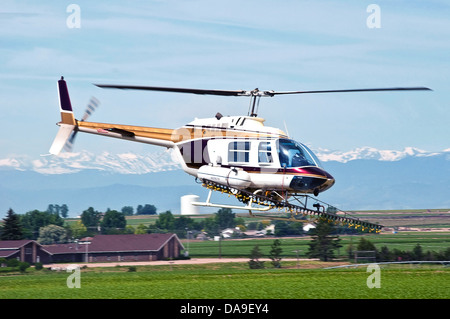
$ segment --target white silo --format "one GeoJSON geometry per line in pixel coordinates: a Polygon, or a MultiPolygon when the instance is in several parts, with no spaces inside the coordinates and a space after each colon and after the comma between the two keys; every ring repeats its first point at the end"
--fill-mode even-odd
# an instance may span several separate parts
{"type": "Polygon", "coordinates": [[[182,196],[180,200],[181,204],[181,215],[195,215],[199,214],[199,206],[192,205],[193,202],[198,202],[199,196],[195,195],[184,195],[186,196],[182,196]]]}

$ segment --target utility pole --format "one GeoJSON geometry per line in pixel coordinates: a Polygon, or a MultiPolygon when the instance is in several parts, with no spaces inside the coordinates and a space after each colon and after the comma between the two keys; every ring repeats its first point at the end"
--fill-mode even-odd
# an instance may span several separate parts
{"type": "Polygon", "coordinates": [[[86,263],[90,262],[88,260],[88,245],[92,243],[88,241],[84,241],[86,242],[82,242],[78,243],[81,244],[85,245],[85,261],[86,263]]]}
{"type": "Polygon", "coordinates": [[[214,236],[214,240],[217,241],[218,241],[219,247],[219,254],[218,258],[221,259],[221,235],[217,236],[214,236]]]}
{"type": "Polygon", "coordinates": [[[186,226],[187,243],[187,250],[185,252],[185,257],[188,257],[189,255],[189,236],[190,232],[186,226]]]}
{"type": "Polygon", "coordinates": [[[301,268],[300,267],[299,256],[299,252],[300,252],[302,251],[298,249],[291,252],[296,252],[297,262],[297,269],[301,268]]]}

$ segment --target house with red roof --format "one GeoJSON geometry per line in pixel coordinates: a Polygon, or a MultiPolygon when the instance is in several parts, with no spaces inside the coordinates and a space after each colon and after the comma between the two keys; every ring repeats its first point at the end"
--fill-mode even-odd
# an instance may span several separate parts
{"type": "Polygon", "coordinates": [[[170,234],[110,235],[98,235],[86,240],[65,244],[41,245],[33,240],[0,241],[0,257],[9,258],[16,258],[20,261],[25,261],[32,264],[38,262],[45,264],[61,262],[108,262],[145,261],[149,261],[169,259],[175,259],[179,257],[181,251],[184,247],[176,234],[170,234]]]}
{"type": "Polygon", "coordinates": [[[23,262],[27,262],[33,264],[37,262],[41,262],[47,259],[48,253],[42,250],[42,246],[34,240],[4,240],[0,242],[0,258],[12,259],[14,258],[18,260],[23,262]]]}

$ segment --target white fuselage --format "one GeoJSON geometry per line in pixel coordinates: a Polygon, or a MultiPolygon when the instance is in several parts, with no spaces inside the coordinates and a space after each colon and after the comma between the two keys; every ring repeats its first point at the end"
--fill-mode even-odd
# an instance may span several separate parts
{"type": "Polygon", "coordinates": [[[178,132],[185,132],[186,139],[179,142],[174,147],[183,168],[186,172],[202,180],[210,180],[231,187],[239,189],[285,190],[293,192],[307,192],[312,193],[316,188],[321,191],[330,187],[334,181],[331,176],[320,168],[320,163],[311,151],[303,145],[289,139],[287,135],[281,130],[263,125],[264,119],[246,116],[232,116],[219,118],[197,119],[179,129],[178,132]],[[291,162],[295,152],[303,155],[308,159],[296,165],[291,162]],[[289,150],[283,147],[287,143],[293,144],[289,150]],[[286,152],[286,160],[282,157],[286,152]]]}

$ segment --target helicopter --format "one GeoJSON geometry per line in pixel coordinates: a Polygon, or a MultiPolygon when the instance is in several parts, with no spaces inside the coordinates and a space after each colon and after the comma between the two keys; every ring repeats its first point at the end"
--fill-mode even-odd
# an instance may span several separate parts
{"type": "Polygon", "coordinates": [[[326,211],[320,201],[316,201],[313,209],[307,207],[307,201],[311,194],[317,197],[321,193],[331,188],[335,182],[334,177],[324,169],[319,159],[305,144],[293,140],[282,130],[264,125],[265,120],[257,115],[260,98],[279,95],[296,94],[393,91],[431,90],[425,87],[407,87],[331,90],[306,91],[240,90],[221,90],[105,84],[93,84],[98,87],[107,89],[138,90],[225,96],[240,96],[250,98],[248,114],[237,116],[223,116],[220,112],[209,118],[197,118],[183,126],[173,129],[93,122],[75,119],[66,82],[62,76],[58,83],[58,91],[61,120],[58,124],[59,130],[50,149],[51,154],[58,155],[68,142],[73,140],[78,132],[98,135],[154,145],[172,149],[183,170],[194,177],[210,190],[206,202],[192,202],[193,205],[202,206],[241,209],[251,212],[267,212],[273,209],[284,209],[293,220],[304,217],[317,218],[379,232],[382,226],[357,220],[346,213],[339,214],[334,211],[326,211]],[[244,204],[244,206],[215,204],[210,201],[213,190],[232,195],[244,204]],[[302,205],[291,203],[293,198],[302,205]]]}

